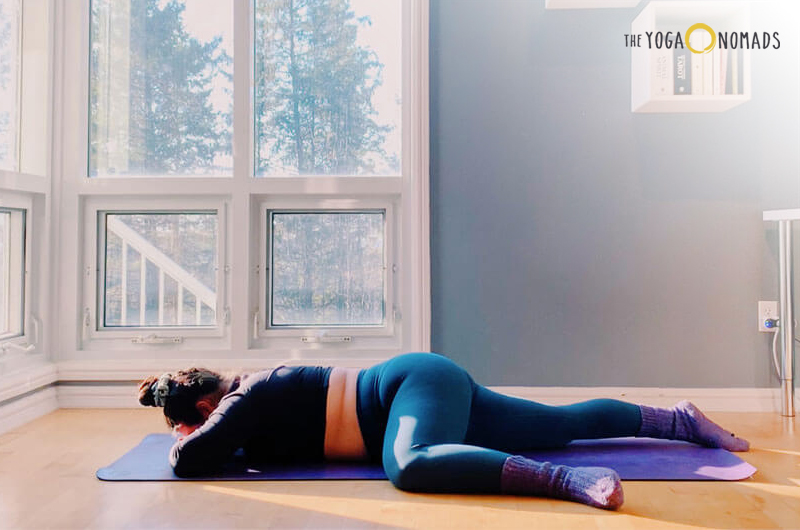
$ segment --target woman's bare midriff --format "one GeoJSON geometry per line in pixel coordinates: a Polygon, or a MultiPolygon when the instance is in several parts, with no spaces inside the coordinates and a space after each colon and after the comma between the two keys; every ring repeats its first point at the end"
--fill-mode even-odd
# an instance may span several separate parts
{"type": "Polygon", "coordinates": [[[361,431],[358,422],[356,404],[356,385],[359,368],[352,368],[334,367],[330,374],[328,386],[326,409],[326,421],[324,451],[326,459],[337,460],[366,460],[368,456],[361,431]]]}

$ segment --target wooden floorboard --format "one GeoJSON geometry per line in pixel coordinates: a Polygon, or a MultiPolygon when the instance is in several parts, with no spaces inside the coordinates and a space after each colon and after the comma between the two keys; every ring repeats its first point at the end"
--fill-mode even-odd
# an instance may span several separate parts
{"type": "Polygon", "coordinates": [[[609,512],[574,503],[538,498],[499,496],[411,494],[397,490],[387,481],[177,482],[147,483],[103,482],[94,478],[96,469],[111,463],[151,432],[166,432],[166,426],[156,410],[101,410],[75,409],[58,411],[0,436],[0,528],[346,528],[550,528],[612,529],[711,528],[800,528],[800,438],[795,431],[796,419],[782,418],[778,413],[709,413],[709,417],[752,441],[751,452],[738,454],[760,470],[751,478],[740,482],[624,481],[625,503],[620,511],[609,512]]]}

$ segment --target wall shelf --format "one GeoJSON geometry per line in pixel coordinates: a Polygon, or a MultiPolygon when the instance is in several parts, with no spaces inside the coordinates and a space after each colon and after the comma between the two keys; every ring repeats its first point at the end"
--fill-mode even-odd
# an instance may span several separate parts
{"type": "MultiPolygon", "coordinates": [[[[672,32],[673,39],[677,31],[683,37],[690,26],[699,22],[709,25],[716,32],[749,31],[749,10],[746,4],[738,2],[684,1],[653,1],[645,7],[632,23],[631,35],[642,35],[641,47],[631,47],[631,111],[640,113],[721,112],[737,106],[751,99],[751,76],[750,53],[748,49],[721,49],[719,41],[711,53],[694,55],[688,48],[648,48],[646,33],[672,32]],[[680,60],[688,71],[686,80],[677,80],[676,66],[680,60]]],[[[706,31],[699,30],[692,35],[693,43],[696,35],[707,35],[706,31]]]]}

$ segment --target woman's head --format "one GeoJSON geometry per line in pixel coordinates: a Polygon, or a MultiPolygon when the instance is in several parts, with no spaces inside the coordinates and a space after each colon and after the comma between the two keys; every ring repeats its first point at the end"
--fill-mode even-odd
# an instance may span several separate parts
{"type": "Polygon", "coordinates": [[[222,383],[222,376],[215,372],[201,368],[191,368],[186,370],[181,370],[174,374],[164,374],[160,376],[152,376],[142,381],[139,387],[139,402],[145,406],[163,406],[166,422],[171,427],[178,425],[194,426],[202,424],[221,399],[222,383]]]}

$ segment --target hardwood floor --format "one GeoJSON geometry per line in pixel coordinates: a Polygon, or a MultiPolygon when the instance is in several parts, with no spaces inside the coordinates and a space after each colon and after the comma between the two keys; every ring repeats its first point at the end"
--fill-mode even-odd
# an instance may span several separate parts
{"type": "Polygon", "coordinates": [[[94,471],[118,458],[150,432],[167,432],[158,410],[63,409],[0,436],[0,527],[5,528],[372,528],[579,528],[583,529],[688,528],[800,528],[800,438],[796,429],[796,418],[786,419],[775,413],[708,413],[709,417],[751,441],[751,452],[738,454],[760,470],[751,478],[740,482],[668,482],[624,481],[625,503],[620,511],[609,512],[574,503],[541,498],[499,496],[410,494],[397,490],[387,481],[333,481],[110,483],[97,480],[94,471]]]}

